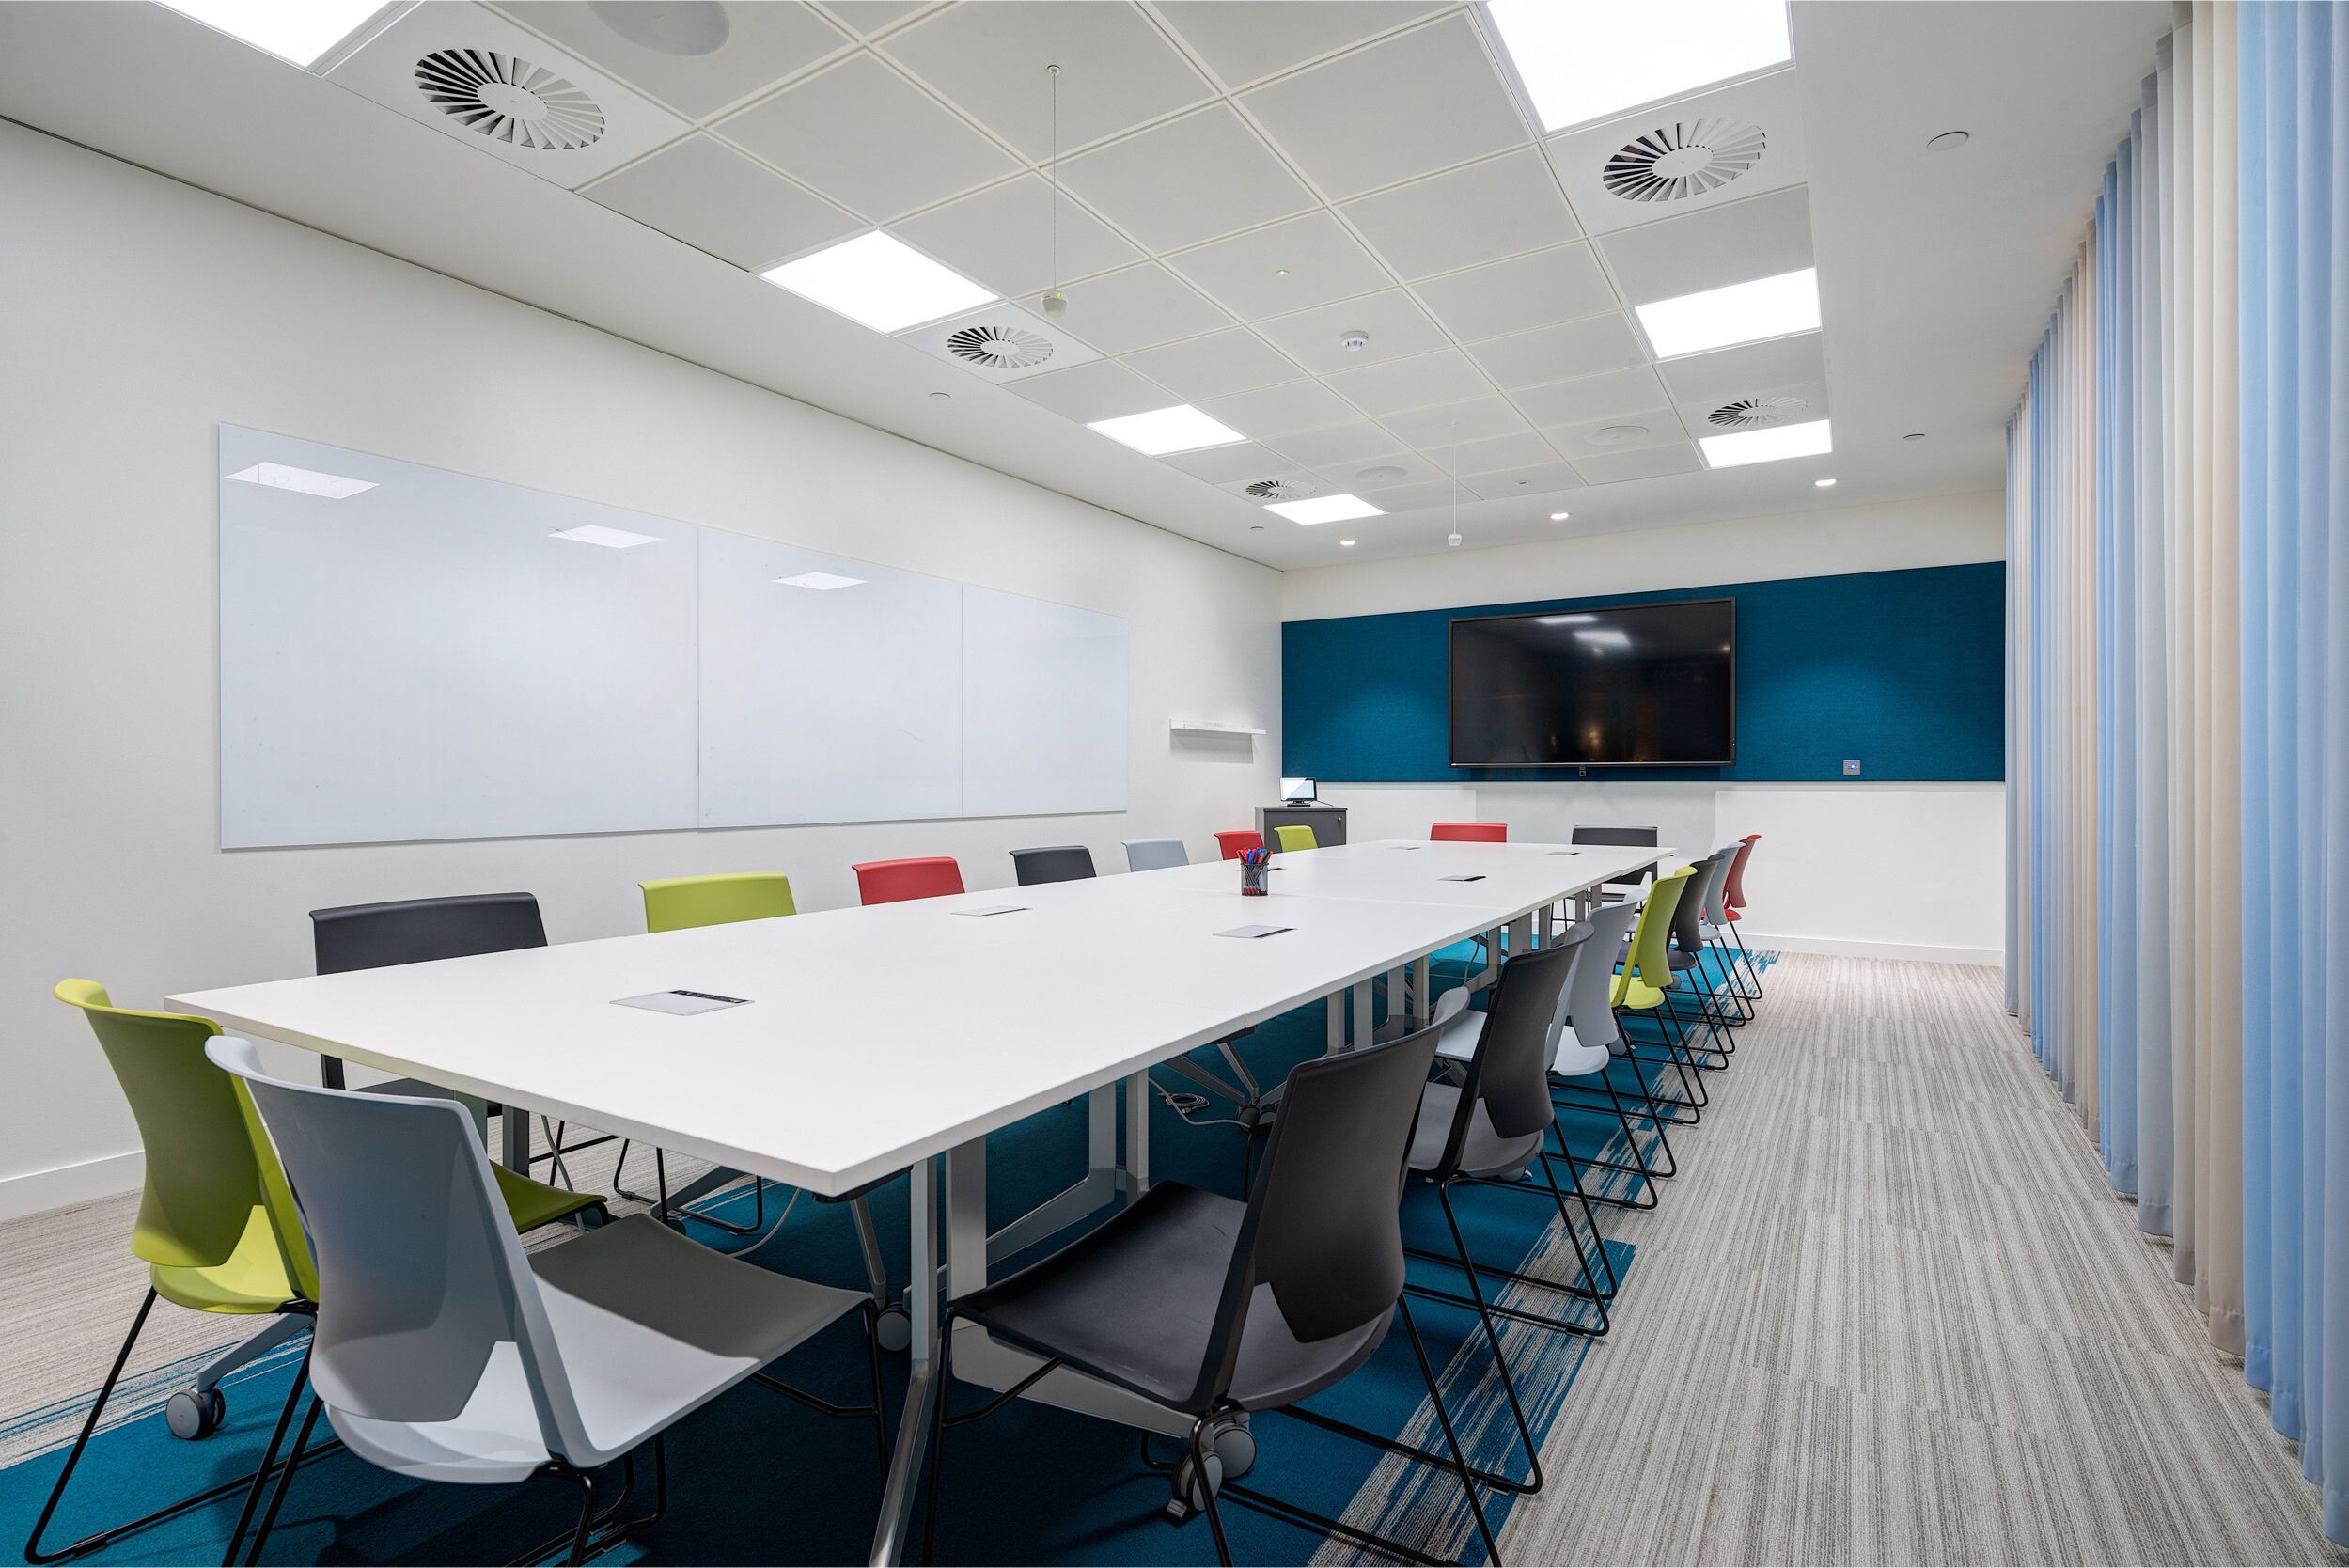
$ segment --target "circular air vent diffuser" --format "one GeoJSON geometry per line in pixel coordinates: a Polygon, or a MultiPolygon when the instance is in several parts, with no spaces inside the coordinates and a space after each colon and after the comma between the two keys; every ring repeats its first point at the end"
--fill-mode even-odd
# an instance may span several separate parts
{"type": "Polygon", "coordinates": [[[1713,192],[1751,170],[1761,159],[1768,143],[1764,131],[1749,122],[1729,118],[1699,118],[1657,126],[1619,149],[1605,161],[1601,180],[1609,193],[1625,200],[1647,203],[1673,201],[1713,192]]]}
{"type": "Polygon", "coordinates": [[[1280,501],[1303,498],[1318,494],[1321,487],[1309,480],[1292,478],[1279,478],[1254,481],[1245,486],[1245,493],[1254,498],[1265,501],[1280,501]]]}
{"type": "Polygon", "coordinates": [[[473,132],[498,142],[532,149],[576,150],[597,142],[606,128],[603,111],[586,92],[559,74],[514,56],[485,50],[451,49],[433,52],[416,62],[415,76],[418,88],[434,106],[473,132]]]}
{"type": "Polygon", "coordinates": [[[1000,370],[1031,368],[1044,363],[1053,355],[1054,344],[1043,336],[1016,326],[999,325],[979,325],[957,329],[947,337],[947,349],[957,357],[985,368],[1000,370]]]}
{"type": "Polygon", "coordinates": [[[1736,400],[1715,409],[1708,416],[1708,422],[1715,427],[1733,430],[1754,428],[1779,424],[1804,412],[1807,406],[1805,399],[1787,396],[1765,396],[1736,400]]]}

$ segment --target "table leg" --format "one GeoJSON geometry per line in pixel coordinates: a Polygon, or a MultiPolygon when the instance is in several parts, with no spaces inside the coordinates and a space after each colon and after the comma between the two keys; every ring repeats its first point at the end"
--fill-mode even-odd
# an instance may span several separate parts
{"type": "Polygon", "coordinates": [[[1150,1117],[1151,1097],[1148,1074],[1143,1072],[1125,1078],[1125,1147],[1120,1168],[1122,1184],[1130,1197],[1138,1198],[1150,1188],[1150,1117]]]}
{"type": "Polygon", "coordinates": [[[501,1161],[508,1168],[525,1176],[529,1173],[530,1136],[530,1115],[513,1105],[506,1105],[501,1107],[500,1121],[502,1151],[501,1161]]]}
{"type": "Polygon", "coordinates": [[[1371,980],[1362,980],[1352,987],[1353,1037],[1356,1049],[1370,1044],[1373,1040],[1372,1018],[1373,988],[1371,980]]]}
{"type": "Polygon", "coordinates": [[[1345,994],[1340,991],[1332,993],[1325,1000],[1326,1028],[1325,1054],[1335,1055],[1343,1051],[1346,1043],[1345,994]]]}
{"type": "Polygon", "coordinates": [[[944,1396],[936,1382],[939,1306],[935,1286],[938,1271],[938,1250],[935,1222],[935,1161],[925,1159],[911,1169],[911,1252],[908,1297],[912,1322],[910,1378],[869,1560],[873,1565],[895,1564],[906,1557],[915,1498],[918,1489],[933,1401],[944,1396]]]}

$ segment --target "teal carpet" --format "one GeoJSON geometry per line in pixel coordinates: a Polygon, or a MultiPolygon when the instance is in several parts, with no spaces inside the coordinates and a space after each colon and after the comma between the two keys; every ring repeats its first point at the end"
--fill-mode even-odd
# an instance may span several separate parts
{"type": "MultiPolygon", "coordinates": [[[[756,1386],[744,1386],[685,1420],[669,1435],[669,1514],[605,1560],[686,1563],[863,1561],[881,1489],[869,1421],[829,1419],[756,1386]]],[[[1208,1563],[1214,1556],[1203,1521],[1177,1527],[1162,1517],[1167,1482],[1140,1466],[1137,1434],[1048,1406],[1023,1401],[949,1435],[939,1558],[973,1563],[1208,1563]]],[[[337,1450],[303,1467],[269,1546],[270,1561],[325,1563],[503,1561],[570,1526],[577,1494],[560,1482],[487,1488],[407,1483],[337,1450]]],[[[51,1545],[252,1467],[293,1377],[298,1346],[229,1380],[227,1424],[201,1444],[172,1439],[156,1410],[100,1433],[48,1537],[51,1545]]],[[[1417,1319],[1474,1463],[1520,1476],[1526,1465],[1473,1313],[1438,1303],[1414,1302],[1417,1319]]],[[[1326,1514],[1343,1515],[1383,1456],[1376,1450],[1276,1413],[1257,1418],[1259,1458],[1248,1483],[1326,1514]]],[[[1085,1166],[1085,1107],[1078,1102],[1042,1113],[990,1137],[991,1211],[999,1225],[1065,1186],[1085,1166]]],[[[1396,1332],[1370,1364],[1311,1406],[1375,1432],[1401,1433],[1421,1411],[1425,1394],[1405,1337],[1396,1332]]],[[[802,1200],[754,1261],[817,1279],[862,1286],[848,1209],[802,1200]]],[[[1532,1255],[1557,1213],[1546,1196],[1471,1186],[1454,1196],[1471,1250],[1481,1262],[1516,1266],[1532,1255]]],[[[89,1396],[0,1422],[0,1437],[38,1429],[50,1445],[0,1473],[0,1528],[23,1542],[89,1396]]],[[[1238,1195],[1241,1137],[1231,1126],[1191,1126],[1156,1103],[1151,1124],[1153,1176],[1238,1195]]],[[[1535,1329],[1506,1330],[1512,1369],[1538,1438],[1565,1399],[1590,1341],[1535,1329]]],[[[85,1561],[215,1563],[238,1512],[234,1498],[164,1523],[85,1561]]],[[[832,1329],[774,1369],[797,1386],[843,1404],[867,1398],[861,1330],[852,1323],[832,1329]]],[[[1317,1003],[1261,1028],[1243,1044],[1252,1070],[1267,1083],[1323,1049],[1324,1014],[1317,1003]]],[[[1235,1506],[1225,1511],[1235,1556],[1243,1562],[1304,1563],[1320,1544],[1314,1534],[1235,1506]]],[[[1388,1529],[1479,1559],[1457,1487],[1439,1475],[1417,1488],[1425,1504],[1388,1529]]],[[[1562,1112],[1560,1129],[1575,1154],[1625,1155],[1613,1116],[1562,1112]]],[[[901,1181],[873,1198],[888,1261],[902,1270],[908,1200],[901,1181]]],[[[1449,1245],[1440,1211],[1423,1184],[1405,1200],[1405,1238],[1433,1250],[1449,1245]]],[[[1414,1281],[1460,1292],[1458,1268],[1414,1261],[1414,1281]]],[[[194,1365],[163,1369],[139,1381],[150,1394],[185,1385],[194,1365]]],[[[892,1426],[902,1396],[904,1357],[885,1357],[892,1426]]],[[[747,1222],[752,1203],[746,1188],[721,1200],[712,1212],[747,1222]]],[[[1570,1299],[1537,1293],[1519,1303],[1538,1310],[1568,1310],[1570,1299]]],[[[698,1238],[728,1248],[748,1244],[697,1225],[698,1238]]],[[[1631,1247],[1608,1244],[1619,1276],[1632,1265],[1631,1247]]],[[[1486,1509],[1497,1532],[1509,1499],[1490,1497],[1486,1509]]],[[[769,1189],[769,1222],[788,1194],[769,1189]]],[[[1636,1093],[1630,1067],[1617,1066],[1622,1088],[1636,1093]]],[[[1638,1177],[1609,1176],[1614,1190],[1627,1190],[1638,1177]]],[[[968,1408],[976,1390],[962,1388],[954,1408],[968,1408]]]]}

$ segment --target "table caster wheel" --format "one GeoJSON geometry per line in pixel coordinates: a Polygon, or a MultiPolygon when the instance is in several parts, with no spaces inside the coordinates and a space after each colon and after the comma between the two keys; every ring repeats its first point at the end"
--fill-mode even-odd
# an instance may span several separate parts
{"type": "MultiPolygon", "coordinates": [[[[1205,1497],[1198,1489],[1195,1469],[1186,1445],[1174,1468],[1171,1481],[1172,1496],[1164,1510],[1166,1516],[1175,1523],[1182,1523],[1204,1512],[1205,1497]]],[[[1206,1484],[1209,1495],[1219,1491],[1224,1476],[1223,1465],[1216,1453],[1211,1451],[1206,1461],[1206,1484]]]]}
{"type": "Polygon", "coordinates": [[[173,1393],[166,1404],[166,1420],[173,1436],[185,1440],[202,1439],[219,1429],[225,1420],[227,1407],[225,1394],[216,1387],[208,1390],[191,1388],[173,1393]]]}
{"type": "Polygon", "coordinates": [[[1242,1414],[1218,1424],[1212,1431],[1210,1436],[1214,1457],[1218,1462],[1222,1478],[1235,1479],[1247,1473],[1252,1466],[1256,1454],[1256,1444],[1245,1415],[1242,1414]]]}
{"type": "Polygon", "coordinates": [[[885,1351],[895,1353],[906,1350],[910,1345],[912,1335],[910,1313],[902,1305],[892,1305],[882,1309],[878,1315],[874,1329],[877,1344],[885,1351]]]}

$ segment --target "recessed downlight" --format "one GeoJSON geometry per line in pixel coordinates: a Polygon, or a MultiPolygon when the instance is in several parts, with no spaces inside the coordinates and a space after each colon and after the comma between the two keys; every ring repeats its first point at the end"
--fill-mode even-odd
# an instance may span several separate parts
{"type": "Polygon", "coordinates": [[[1636,312],[1658,358],[1668,358],[1819,329],[1821,318],[1814,268],[1636,306],[1636,312]]]}
{"type": "Polygon", "coordinates": [[[891,334],[963,312],[998,300],[998,295],[879,230],[873,230],[761,273],[766,281],[878,331],[891,334]]]}
{"type": "Polygon", "coordinates": [[[1355,539],[1346,538],[1339,541],[1341,547],[1351,548],[1355,546],[1357,542],[1355,539]]]}
{"type": "Polygon", "coordinates": [[[868,580],[819,571],[813,571],[773,580],[777,584],[819,591],[830,591],[864,584],[868,580]]]}
{"type": "Polygon", "coordinates": [[[1838,481],[1834,477],[1815,478],[1813,482],[1815,488],[1826,489],[1835,487],[1838,481]]]}
{"type": "Polygon", "coordinates": [[[1562,522],[1570,520],[1571,513],[1561,510],[1549,513],[1549,520],[1553,522],[1562,522]]]}
{"type": "Polygon", "coordinates": [[[554,532],[549,538],[615,549],[626,549],[660,541],[659,537],[597,525],[587,525],[570,529],[554,532]]]}
{"type": "Polygon", "coordinates": [[[1970,140],[1970,133],[1963,130],[1951,130],[1934,135],[1926,144],[1928,149],[1934,151],[1949,151],[1963,147],[1970,140]]]}
{"type": "Polygon", "coordinates": [[[226,476],[229,479],[258,484],[331,499],[341,499],[377,487],[376,481],[369,481],[279,463],[264,462],[226,476]]]}
{"type": "Polygon", "coordinates": [[[1267,510],[1301,525],[1315,525],[1384,515],[1383,510],[1351,494],[1340,494],[1269,504],[1267,510]]]}
{"type": "Polygon", "coordinates": [[[1146,455],[1159,456],[1237,443],[1246,438],[1192,405],[1185,404],[1088,423],[1088,428],[1146,455]]]}

